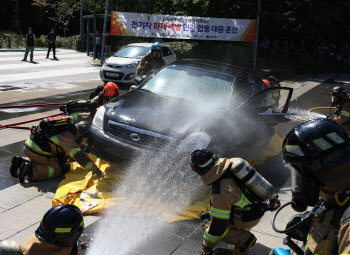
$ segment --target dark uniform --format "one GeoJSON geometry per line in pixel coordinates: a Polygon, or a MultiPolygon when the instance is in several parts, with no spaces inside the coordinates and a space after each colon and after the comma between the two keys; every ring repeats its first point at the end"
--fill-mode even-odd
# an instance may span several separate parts
{"type": "Polygon", "coordinates": [[[31,29],[29,29],[30,32],[26,34],[26,48],[24,57],[22,61],[27,61],[27,57],[30,50],[31,53],[30,54],[30,59],[31,63],[33,60],[33,56],[34,48],[36,40],[36,36],[31,31],[31,29]]]}
{"type": "Polygon", "coordinates": [[[54,32],[50,32],[47,37],[46,39],[48,40],[48,47],[47,58],[49,58],[49,55],[52,48],[53,51],[53,58],[56,59],[56,51],[55,53],[56,46],[55,41],[56,43],[56,34],[54,32]]]}

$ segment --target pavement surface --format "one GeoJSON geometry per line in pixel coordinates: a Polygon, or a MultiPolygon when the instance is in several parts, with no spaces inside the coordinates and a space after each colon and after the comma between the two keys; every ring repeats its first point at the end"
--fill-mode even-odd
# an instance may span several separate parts
{"type": "MultiPolygon", "coordinates": [[[[25,49],[0,49],[0,105],[26,104],[56,102],[66,102],[72,99],[87,99],[94,88],[102,83],[99,79],[99,68],[89,63],[91,59],[84,53],[63,49],[57,49],[58,61],[46,59],[46,49],[36,49],[34,53],[34,59],[37,63],[21,62],[25,49]]],[[[20,184],[17,179],[11,177],[9,171],[12,156],[23,155],[23,144],[29,135],[28,130],[2,129],[0,135],[0,221],[1,226],[0,240],[15,240],[21,244],[36,230],[43,215],[49,209],[57,187],[59,183],[64,177],[40,182],[20,184]]],[[[145,218],[135,229],[131,223],[128,228],[116,229],[116,235],[132,236],[128,240],[129,250],[125,253],[118,253],[118,245],[111,236],[107,237],[103,245],[105,252],[100,254],[186,255],[200,253],[204,222],[200,220],[185,221],[176,223],[162,224],[162,227],[144,236],[139,242],[133,242],[133,236],[143,225],[152,227],[145,218]]],[[[350,90],[350,74],[324,74],[322,75],[300,75],[282,82],[282,86],[295,88],[289,111],[302,115],[306,115],[308,109],[315,107],[330,106],[329,90],[336,84],[341,84],[350,90]]],[[[290,200],[290,178],[289,169],[284,165],[280,156],[275,156],[257,168],[263,176],[273,184],[278,192],[283,203],[290,200]]],[[[257,236],[258,241],[250,254],[268,254],[271,248],[282,246],[284,236],[273,231],[271,224],[272,213],[267,212],[258,226],[254,227],[251,231],[257,236]]],[[[32,107],[24,110],[12,109],[0,109],[0,125],[47,116],[59,112],[57,107],[41,108],[32,107]]],[[[85,230],[82,241],[92,237],[96,240],[102,224],[107,224],[102,218],[107,218],[105,214],[85,216],[85,230]]],[[[281,213],[277,227],[284,228],[289,218],[296,213],[289,208],[281,213]]],[[[291,121],[277,126],[276,131],[285,136],[291,128],[297,124],[298,120],[292,119],[291,121]]],[[[217,247],[231,248],[233,247],[220,243],[217,247]]],[[[134,222],[126,216],[124,222],[134,222]]],[[[91,247],[101,245],[93,242],[91,247]]],[[[30,126],[37,123],[31,123],[22,126],[30,126]]],[[[122,93],[126,92],[128,88],[123,88],[122,93]]]]}

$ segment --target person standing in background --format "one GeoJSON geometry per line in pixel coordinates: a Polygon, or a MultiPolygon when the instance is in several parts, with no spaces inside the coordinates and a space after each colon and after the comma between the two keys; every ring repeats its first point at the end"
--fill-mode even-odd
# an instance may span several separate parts
{"type": "Polygon", "coordinates": [[[24,58],[23,57],[22,61],[27,61],[27,57],[30,50],[31,51],[30,58],[30,62],[33,62],[33,55],[34,47],[36,42],[36,38],[35,34],[32,33],[32,29],[30,28],[29,27],[28,32],[26,35],[26,48],[24,58]]]}
{"type": "Polygon", "coordinates": [[[50,33],[48,35],[46,39],[47,39],[48,43],[48,48],[47,57],[45,58],[49,58],[49,56],[51,48],[52,48],[53,52],[53,59],[57,60],[56,55],[55,49],[56,47],[55,43],[56,41],[56,37],[55,30],[56,29],[52,28],[50,33]]]}
{"type": "Polygon", "coordinates": [[[96,55],[98,59],[99,57],[100,55],[101,57],[101,52],[102,38],[98,30],[96,30],[96,55]]]}

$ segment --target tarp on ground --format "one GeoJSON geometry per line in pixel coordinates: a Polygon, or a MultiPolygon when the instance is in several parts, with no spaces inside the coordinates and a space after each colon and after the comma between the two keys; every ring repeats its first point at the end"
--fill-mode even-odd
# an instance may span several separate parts
{"type": "MultiPolygon", "coordinates": [[[[84,214],[100,213],[112,205],[119,206],[128,205],[128,197],[118,197],[118,195],[113,192],[113,188],[119,183],[123,181],[123,174],[125,170],[121,167],[117,166],[110,167],[109,163],[100,159],[97,159],[96,164],[106,176],[106,178],[100,178],[96,176],[92,176],[92,172],[87,172],[85,169],[81,168],[79,164],[75,163],[72,164],[72,170],[65,174],[65,178],[59,185],[55,197],[52,202],[53,206],[64,204],[73,204],[79,207],[84,214]]],[[[209,203],[210,196],[207,196],[204,200],[195,202],[193,205],[174,215],[168,212],[162,212],[162,215],[167,222],[172,222],[195,219],[199,219],[200,212],[207,210],[209,203]]],[[[281,150],[283,140],[282,136],[275,134],[265,148],[255,153],[253,159],[246,159],[253,165],[258,165],[270,158],[279,154],[281,150]]]]}

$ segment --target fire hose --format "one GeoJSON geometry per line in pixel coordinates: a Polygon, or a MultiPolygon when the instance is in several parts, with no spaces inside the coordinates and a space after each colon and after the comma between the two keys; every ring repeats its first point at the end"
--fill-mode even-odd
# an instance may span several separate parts
{"type": "Polygon", "coordinates": [[[44,117],[34,119],[26,121],[14,123],[4,125],[0,125],[0,130],[6,128],[23,129],[31,130],[30,129],[30,127],[20,127],[16,126],[19,125],[33,122],[44,119],[49,117],[53,117],[58,116],[63,114],[61,113],[57,113],[59,114],[56,114],[44,117]]]}
{"type": "Polygon", "coordinates": [[[335,109],[335,107],[315,107],[310,109],[309,109],[307,113],[308,113],[308,116],[295,116],[295,118],[301,121],[306,121],[308,119],[313,117],[311,113],[311,112],[319,110],[331,109],[335,109]]]}
{"type": "Polygon", "coordinates": [[[40,104],[24,105],[12,105],[0,106],[0,109],[5,108],[21,108],[36,107],[53,106],[61,105],[65,105],[68,103],[48,103],[46,104],[40,104]]]}
{"type": "MultiPolygon", "coordinates": [[[[8,124],[4,125],[0,125],[0,130],[3,129],[8,128],[19,129],[30,130],[30,127],[22,127],[17,125],[19,125],[37,121],[40,120],[50,117],[53,117],[61,115],[63,113],[58,113],[60,114],[56,114],[44,117],[34,119],[26,121],[8,124]]],[[[65,105],[68,103],[48,103],[46,104],[41,104],[23,105],[12,105],[0,106],[0,109],[13,108],[22,108],[37,107],[54,106],[61,105],[65,105]]]]}

